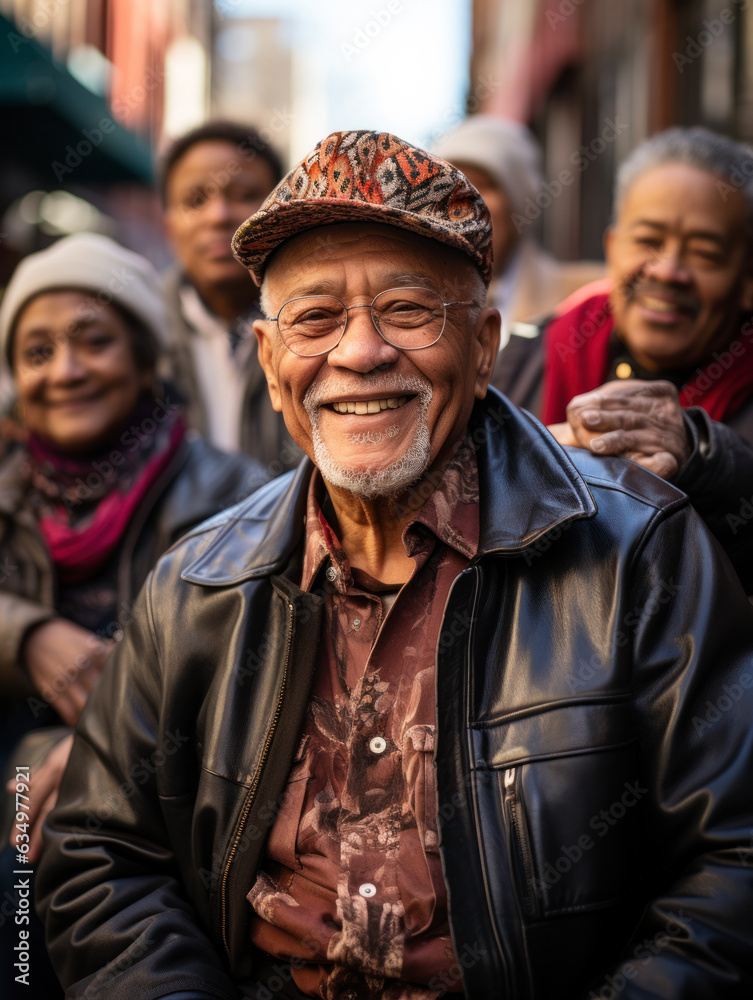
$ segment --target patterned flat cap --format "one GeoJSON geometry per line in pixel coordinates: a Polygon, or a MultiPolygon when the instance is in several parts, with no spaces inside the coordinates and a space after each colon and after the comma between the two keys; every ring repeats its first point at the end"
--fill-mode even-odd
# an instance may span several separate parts
{"type": "Polygon", "coordinates": [[[236,258],[248,268],[257,283],[261,282],[267,259],[283,242],[307,229],[344,222],[373,222],[389,224],[444,243],[468,255],[476,263],[487,285],[492,275],[492,232],[489,212],[482,198],[462,173],[445,161],[390,134],[363,130],[333,133],[319,143],[272,191],[258,211],[239,227],[231,243],[236,258]]]}

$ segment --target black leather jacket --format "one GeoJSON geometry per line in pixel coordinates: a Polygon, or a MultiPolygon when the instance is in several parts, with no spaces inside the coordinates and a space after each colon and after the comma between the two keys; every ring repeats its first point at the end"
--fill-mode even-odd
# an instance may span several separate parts
{"type": "MultiPolygon", "coordinates": [[[[453,584],[437,649],[437,770],[442,853],[454,944],[469,999],[584,1000],[590,996],[700,1000],[750,997],[753,983],[753,623],[740,583],[682,493],[631,463],[560,448],[538,423],[493,393],[473,411],[481,493],[480,553],[453,584]]],[[[36,880],[52,960],[71,996],[149,1000],[184,990],[191,996],[237,997],[251,975],[248,893],[295,753],[316,658],[323,600],[297,588],[309,462],[181,540],[158,564],[143,592],[132,625],[85,709],[36,880]]]]}

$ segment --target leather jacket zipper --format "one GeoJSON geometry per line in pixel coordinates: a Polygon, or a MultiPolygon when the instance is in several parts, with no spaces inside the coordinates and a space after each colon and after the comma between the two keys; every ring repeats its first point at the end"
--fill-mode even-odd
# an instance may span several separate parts
{"type": "Polygon", "coordinates": [[[518,897],[523,915],[530,920],[539,917],[539,903],[535,888],[536,884],[532,857],[525,814],[519,791],[519,782],[517,769],[513,767],[505,770],[504,779],[504,811],[509,831],[512,862],[518,897]]]}
{"type": "Polygon", "coordinates": [[[230,867],[236,853],[259,783],[263,767],[266,760],[279,717],[287,681],[293,633],[294,607],[293,603],[288,603],[288,629],[285,658],[281,684],[275,710],[251,785],[247,794],[232,847],[222,877],[220,891],[220,899],[222,938],[228,958],[231,958],[226,929],[227,916],[226,893],[230,867]]]}
{"type": "MultiPolygon", "coordinates": [[[[472,584],[472,594],[470,604],[470,618],[465,647],[466,666],[464,700],[461,712],[461,724],[466,730],[468,761],[474,761],[474,750],[471,739],[470,713],[471,693],[469,688],[470,676],[468,666],[472,661],[474,637],[474,624],[478,618],[480,598],[483,586],[482,572],[479,566],[471,564],[464,572],[471,574],[472,584]]],[[[502,988],[505,995],[513,993],[510,963],[496,923],[489,887],[492,876],[487,870],[485,857],[479,851],[479,861],[482,867],[485,900],[488,913],[488,920],[504,982],[502,988]]],[[[481,820],[479,810],[478,792],[474,788],[472,805],[476,829],[480,830],[481,820]]],[[[449,592],[443,615],[443,625],[446,619],[458,577],[449,592]]],[[[437,670],[437,685],[439,682],[439,674],[437,670]]]]}

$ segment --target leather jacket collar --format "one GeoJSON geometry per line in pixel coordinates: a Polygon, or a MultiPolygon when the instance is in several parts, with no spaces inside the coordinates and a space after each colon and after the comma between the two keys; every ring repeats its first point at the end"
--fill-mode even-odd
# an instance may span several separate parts
{"type": "MultiPolygon", "coordinates": [[[[594,516],[597,507],[586,484],[566,454],[543,427],[525,412],[511,407],[505,398],[490,388],[487,398],[475,404],[470,423],[471,435],[477,447],[481,499],[479,557],[492,552],[515,554],[534,544],[544,534],[571,521],[594,516]]],[[[182,574],[182,580],[207,586],[225,586],[282,572],[292,559],[302,538],[308,484],[314,464],[306,457],[296,470],[273,481],[239,505],[206,550],[182,574]]]]}

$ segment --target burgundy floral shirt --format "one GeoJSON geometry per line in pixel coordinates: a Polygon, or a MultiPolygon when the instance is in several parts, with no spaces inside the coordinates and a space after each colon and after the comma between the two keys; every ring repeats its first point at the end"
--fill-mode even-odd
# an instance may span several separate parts
{"type": "Polygon", "coordinates": [[[434,766],[435,660],[441,618],[452,582],[477,552],[479,530],[477,469],[472,444],[466,438],[437,487],[403,531],[402,541],[415,569],[397,593],[386,591],[374,580],[366,590],[356,584],[346,554],[318,504],[324,488],[318,473],[312,478],[308,501],[302,588],[325,594],[325,620],[311,699],[298,753],[267,846],[267,862],[247,897],[255,912],[251,942],[274,957],[290,959],[294,982],[306,995],[334,1000],[355,996],[362,1000],[433,1000],[443,992],[463,992],[448,927],[446,894],[438,848],[436,775],[434,766]]]}

